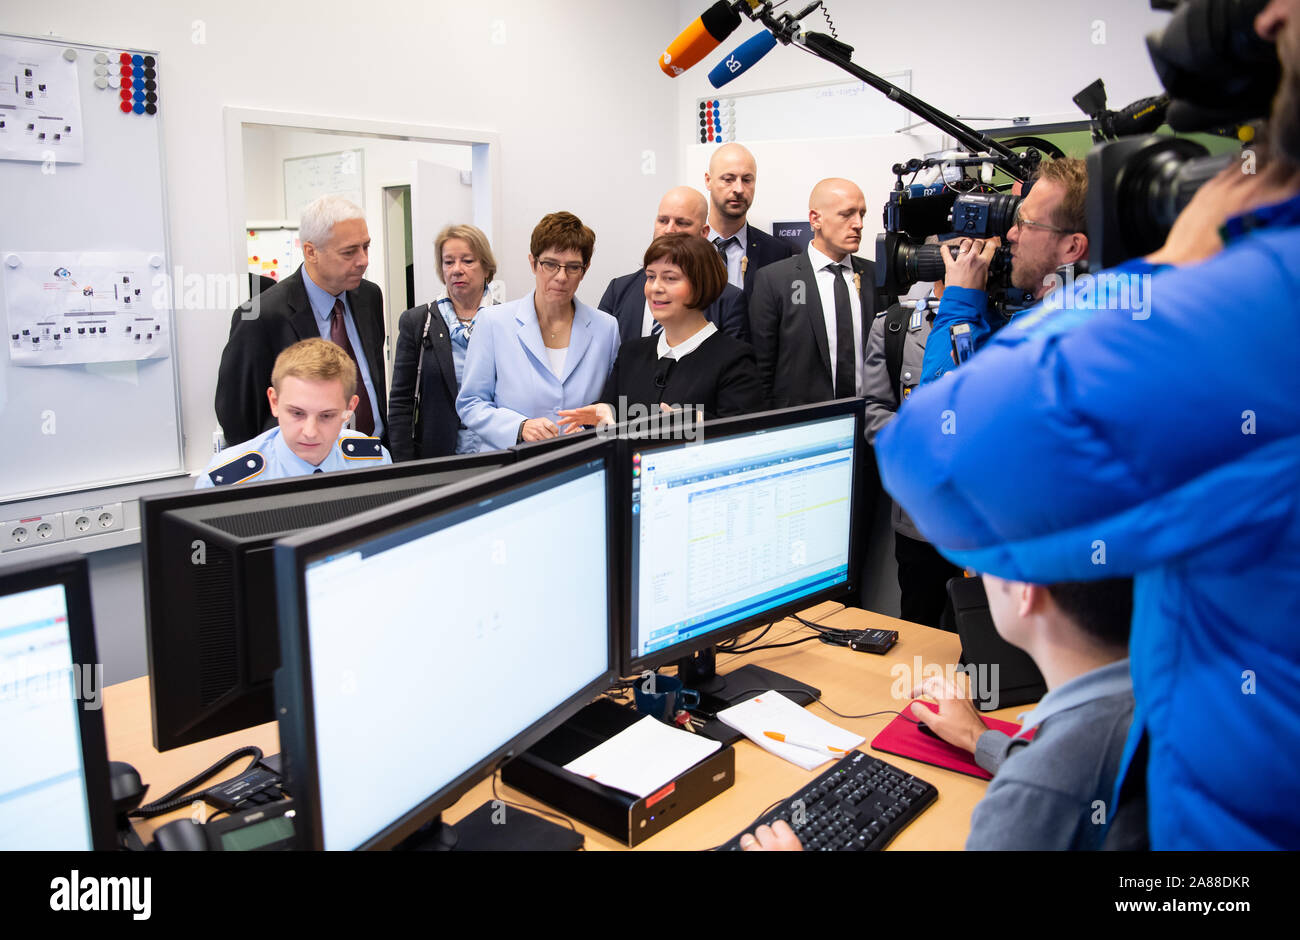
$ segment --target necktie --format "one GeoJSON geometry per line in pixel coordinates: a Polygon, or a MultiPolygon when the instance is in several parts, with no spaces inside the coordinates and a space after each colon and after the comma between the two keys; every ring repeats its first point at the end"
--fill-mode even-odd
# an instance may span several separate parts
{"type": "Polygon", "coordinates": [[[656,337],[663,332],[662,324],[658,321],[654,319],[651,329],[651,335],[656,337]]]}
{"type": "Polygon", "coordinates": [[[834,276],[834,292],[837,342],[835,380],[834,386],[836,398],[852,397],[856,395],[856,363],[854,348],[851,303],[848,286],[844,278],[842,265],[832,263],[830,267],[834,276]]]}
{"type": "Polygon", "coordinates": [[[725,265],[727,261],[727,251],[730,245],[739,243],[737,237],[733,236],[724,240],[720,235],[713,240],[715,246],[721,255],[725,265]]]}
{"type": "Polygon", "coordinates": [[[341,297],[335,299],[330,321],[330,341],[344,349],[357,367],[358,377],[356,393],[360,398],[355,414],[355,423],[356,429],[367,435],[373,435],[375,426],[373,410],[357,359],[346,330],[344,321],[345,311],[341,297]]]}
{"type": "Polygon", "coordinates": [[[318,467],[313,471],[314,475],[316,473],[321,473],[323,472],[322,468],[318,467]]]}

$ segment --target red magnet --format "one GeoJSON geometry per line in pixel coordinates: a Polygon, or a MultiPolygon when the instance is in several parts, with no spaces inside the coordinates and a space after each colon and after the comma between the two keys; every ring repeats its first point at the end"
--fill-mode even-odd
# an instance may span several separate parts
{"type": "Polygon", "coordinates": [[[120,104],[120,109],[125,113],[131,113],[132,109],[132,102],[129,100],[123,100],[120,104]]]}

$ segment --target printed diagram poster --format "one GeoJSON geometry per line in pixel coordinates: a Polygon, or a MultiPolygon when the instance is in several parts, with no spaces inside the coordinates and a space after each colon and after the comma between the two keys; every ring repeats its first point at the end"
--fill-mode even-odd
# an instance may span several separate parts
{"type": "Polygon", "coordinates": [[[59,365],[164,358],[169,355],[170,303],[160,252],[4,252],[2,265],[7,323],[6,336],[11,363],[23,366],[59,365]]]}
{"type": "Polygon", "coordinates": [[[83,159],[83,129],[75,50],[71,62],[65,57],[65,47],[0,38],[0,159],[38,162],[81,163],[83,159]]]}

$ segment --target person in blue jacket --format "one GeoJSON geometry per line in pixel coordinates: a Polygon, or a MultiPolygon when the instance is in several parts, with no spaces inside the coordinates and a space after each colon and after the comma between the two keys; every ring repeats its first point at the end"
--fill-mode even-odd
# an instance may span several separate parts
{"type": "Polygon", "coordinates": [[[1248,158],[1205,185],[1178,218],[1163,249],[1112,270],[1110,291],[1079,285],[1051,311],[1039,306],[1003,328],[965,365],[916,392],[876,440],[883,483],[933,542],[952,561],[1005,578],[1042,582],[1136,576],[1130,654],[1136,709],[1125,767],[1145,739],[1149,835],[1153,849],[1300,849],[1300,682],[1300,397],[1295,364],[1300,335],[1300,0],[1273,0],[1255,21],[1259,34],[1278,43],[1284,79],[1270,122],[1274,160],[1255,174],[1248,158]],[[1266,341],[1261,341],[1258,317],[1267,318],[1266,341]],[[1138,304],[1132,293],[1148,277],[1138,304]],[[1126,303],[1115,284],[1131,287],[1126,303]]]}
{"type": "Polygon", "coordinates": [[[485,451],[559,436],[559,412],[597,401],[614,363],[619,344],[618,320],[575,299],[577,289],[589,267],[596,236],[573,213],[559,212],[544,216],[531,235],[529,262],[535,277],[535,290],[523,297],[480,313],[468,351],[456,409],[464,426],[479,437],[478,450],[485,451]]]}

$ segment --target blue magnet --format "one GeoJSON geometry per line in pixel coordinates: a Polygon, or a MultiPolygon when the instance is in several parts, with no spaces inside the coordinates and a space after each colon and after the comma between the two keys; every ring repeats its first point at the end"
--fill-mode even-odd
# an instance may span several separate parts
{"type": "Polygon", "coordinates": [[[133,106],[132,110],[138,115],[145,113],[145,106],[143,102],[137,101],[133,106]]]}
{"type": "Polygon", "coordinates": [[[720,106],[720,101],[715,99],[711,102],[713,107],[716,111],[720,106]]]}
{"type": "Polygon", "coordinates": [[[135,66],[132,71],[132,75],[134,79],[144,79],[144,69],[140,66],[135,66]]]}
{"type": "Polygon", "coordinates": [[[144,62],[143,56],[139,54],[134,54],[131,59],[131,64],[134,66],[143,66],[144,62]]]}
{"type": "Polygon", "coordinates": [[[145,97],[145,93],[143,89],[139,89],[134,92],[132,97],[135,102],[140,102],[144,101],[145,97]]]}

